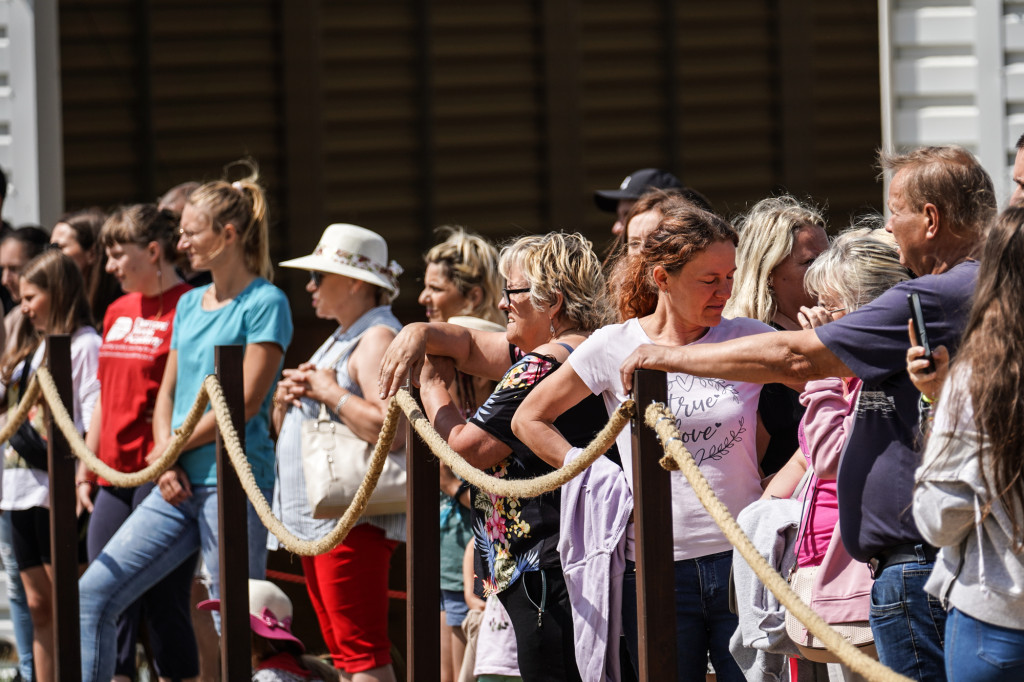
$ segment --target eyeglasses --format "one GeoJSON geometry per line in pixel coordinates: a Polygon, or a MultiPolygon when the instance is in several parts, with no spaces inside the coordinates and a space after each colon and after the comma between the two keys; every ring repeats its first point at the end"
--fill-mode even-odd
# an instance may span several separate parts
{"type": "Polygon", "coordinates": [[[320,288],[323,280],[323,273],[318,271],[310,271],[310,278],[315,288],[320,288]]]}
{"type": "Polygon", "coordinates": [[[527,287],[523,288],[516,288],[512,289],[506,288],[502,288],[503,295],[503,299],[506,304],[510,304],[510,296],[514,294],[527,293],[531,291],[531,287],[527,287]]]}

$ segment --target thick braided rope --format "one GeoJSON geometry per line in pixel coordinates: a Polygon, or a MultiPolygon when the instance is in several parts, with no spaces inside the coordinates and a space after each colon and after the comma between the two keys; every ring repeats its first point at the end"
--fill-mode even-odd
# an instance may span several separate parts
{"type": "Polygon", "coordinates": [[[608,422],[579,456],[567,465],[553,472],[529,479],[511,480],[499,479],[485,473],[470,464],[449,446],[445,440],[433,429],[414,398],[403,388],[394,398],[408,417],[413,427],[435,455],[451,468],[454,473],[472,485],[489,494],[505,497],[522,498],[531,498],[557,489],[589,467],[594,461],[611,447],[619,433],[629,421],[634,407],[633,400],[627,400],[618,407],[608,422]]]}
{"type": "Polygon", "coordinates": [[[645,411],[645,422],[655,430],[666,452],[660,463],[667,471],[681,470],[701,502],[729,540],[753,569],[760,580],[797,619],[849,667],[873,682],[909,682],[908,678],[896,673],[876,660],[866,655],[848,642],[813,611],[794,593],[787,582],[763,557],[740,528],[725,506],[720,502],[687,449],[683,446],[676,424],[675,416],[661,403],[652,403],[645,411]]]}
{"type": "Polygon", "coordinates": [[[378,480],[395,437],[401,412],[395,400],[391,401],[377,442],[370,460],[369,471],[357,490],[353,501],[332,530],[318,540],[310,541],[300,539],[289,531],[273,513],[263,493],[256,483],[251,467],[239,441],[221,385],[215,375],[208,375],[204,381],[204,387],[209,396],[224,446],[246,493],[262,521],[269,531],[273,533],[288,551],[304,556],[313,556],[325,553],[342,542],[363,513],[378,480]]]}
{"type": "Polygon", "coordinates": [[[69,444],[72,452],[91,470],[116,487],[135,487],[156,479],[176,462],[199,420],[202,416],[208,400],[206,392],[201,389],[181,426],[175,430],[164,451],[157,460],[138,472],[124,473],[112,468],[91,452],[75,427],[73,420],[64,405],[51,373],[46,366],[42,366],[37,371],[31,382],[25,397],[19,405],[19,409],[29,399],[32,385],[37,383],[44,399],[48,405],[55,422],[69,444]]]}
{"type": "Polygon", "coordinates": [[[34,375],[28,385],[16,409],[8,415],[8,419],[6,423],[0,431],[0,443],[6,443],[28,417],[29,412],[34,405],[39,401],[41,390],[37,379],[34,375]]]}

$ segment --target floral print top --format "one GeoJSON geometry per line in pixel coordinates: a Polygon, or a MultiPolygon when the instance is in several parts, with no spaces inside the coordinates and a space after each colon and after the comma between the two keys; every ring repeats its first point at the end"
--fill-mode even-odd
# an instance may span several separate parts
{"type": "MultiPolygon", "coordinates": [[[[544,568],[561,568],[557,551],[560,510],[560,491],[549,492],[536,498],[512,498],[488,494],[473,488],[473,528],[478,555],[483,560],[476,573],[483,578],[485,596],[502,592],[515,582],[523,573],[544,568]]],[[[506,373],[491,395],[469,421],[509,446],[513,453],[486,471],[497,478],[526,479],[552,472],[553,468],[531,452],[512,434],[511,423],[515,411],[532,389],[562,364],[552,357],[531,353],[520,357],[506,373]]],[[[608,420],[607,412],[600,397],[591,395],[555,420],[555,425],[573,446],[586,447],[608,420]]],[[[618,463],[617,450],[608,453],[618,463]]]]}

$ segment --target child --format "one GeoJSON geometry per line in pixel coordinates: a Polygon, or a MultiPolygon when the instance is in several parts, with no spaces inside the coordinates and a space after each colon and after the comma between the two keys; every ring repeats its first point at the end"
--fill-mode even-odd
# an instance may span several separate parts
{"type": "MultiPolygon", "coordinates": [[[[311,680],[334,682],[341,680],[337,671],[313,656],[304,655],[305,648],[299,639],[292,634],[290,629],[293,611],[290,599],[280,588],[268,581],[249,579],[249,601],[250,623],[252,630],[252,654],[253,682],[305,682],[311,680]]],[[[198,603],[197,608],[205,610],[217,610],[221,604],[218,598],[198,603]]]]}

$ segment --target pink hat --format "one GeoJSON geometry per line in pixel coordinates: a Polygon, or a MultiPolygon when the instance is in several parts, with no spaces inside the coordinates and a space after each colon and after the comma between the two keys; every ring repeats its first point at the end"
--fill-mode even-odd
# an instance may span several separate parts
{"type": "MultiPolygon", "coordinates": [[[[250,625],[254,633],[268,639],[283,640],[295,642],[305,652],[303,643],[291,633],[291,627],[293,612],[292,605],[287,595],[276,585],[268,581],[249,579],[248,584],[250,625]]],[[[204,610],[219,610],[220,599],[211,599],[197,603],[197,608],[204,610]]]]}

